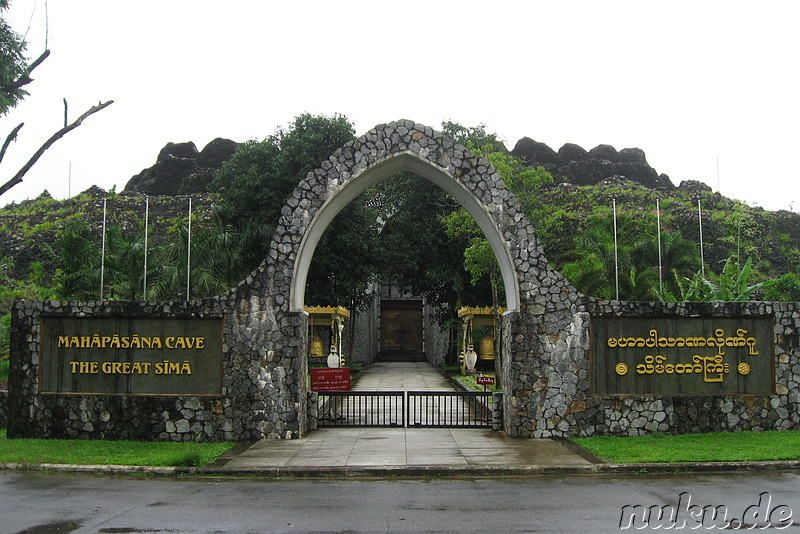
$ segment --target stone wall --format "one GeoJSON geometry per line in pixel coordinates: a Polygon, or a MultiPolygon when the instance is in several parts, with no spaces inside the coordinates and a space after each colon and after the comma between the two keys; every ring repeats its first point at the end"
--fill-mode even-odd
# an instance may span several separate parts
{"type": "Polygon", "coordinates": [[[177,441],[237,441],[267,437],[298,437],[305,429],[305,405],[302,414],[298,414],[297,391],[301,386],[305,397],[305,382],[299,387],[294,377],[307,375],[307,362],[293,347],[305,346],[307,316],[298,313],[283,320],[293,331],[292,341],[284,341],[280,329],[263,329],[263,321],[271,312],[259,308],[257,299],[245,299],[242,286],[224,297],[192,302],[15,302],[12,311],[10,382],[15,384],[9,397],[8,437],[118,439],[177,441]],[[223,318],[223,371],[222,396],[216,397],[176,396],[42,395],[38,389],[41,316],[62,317],[129,317],[223,318]]]}
{"type": "Polygon", "coordinates": [[[423,308],[423,312],[424,324],[423,328],[424,340],[424,348],[427,359],[433,366],[439,366],[445,363],[448,347],[449,337],[449,333],[436,319],[435,309],[426,303],[423,308]]]}
{"type": "Polygon", "coordinates": [[[352,346],[350,350],[351,357],[349,361],[366,365],[371,364],[375,360],[379,347],[378,343],[380,300],[377,291],[372,291],[371,305],[367,308],[351,312],[351,320],[345,331],[345,341],[350,342],[349,337],[352,329],[352,346]]]}
{"type": "MultiPolygon", "coordinates": [[[[505,424],[515,434],[524,437],[611,435],[638,435],[657,431],[667,433],[750,430],[800,430],[800,371],[798,341],[800,329],[800,304],[762,302],[740,303],[656,303],[598,301],[586,298],[574,311],[571,318],[546,326],[546,334],[533,344],[541,351],[520,360],[507,362],[504,368],[512,385],[505,396],[513,399],[505,424]],[[590,394],[590,362],[589,329],[590,317],[764,317],[772,319],[775,332],[775,395],[682,396],[644,396],[636,395],[602,396],[590,394]]],[[[515,332],[519,319],[511,318],[504,323],[504,343],[518,343],[523,335],[515,332]]]]}

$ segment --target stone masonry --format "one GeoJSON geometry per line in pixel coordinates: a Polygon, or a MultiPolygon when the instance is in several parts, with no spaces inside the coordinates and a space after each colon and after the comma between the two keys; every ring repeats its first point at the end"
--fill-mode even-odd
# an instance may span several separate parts
{"type": "Polygon", "coordinates": [[[199,440],[233,440],[299,437],[308,431],[307,398],[307,316],[299,309],[308,265],[306,243],[337,213],[337,200],[354,198],[361,190],[399,170],[410,170],[427,177],[458,198],[482,226],[500,261],[510,311],[503,316],[501,354],[503,362],[503,429],[512,437],[537,437],[599,434],[633,435],[652,431],[673,432],[750,429],[800,429],[800,365],[797,357],[800,310],[795,303],[634,303],[601,301],[581,295],[547,262],[530,222],[491,165],[429,127],[405,120],[380,125],[341,148],[301,181],[284,207],[266,260],[245,280],[225,296],[186,303],[144,302],[17,302],[13,309],[9,404],[9,435],[17,437],[75,437],[120,439],[199,440]],[[776,338],[776,393],[765,396],[686,397],[594,396],[589,391],[589,319],[593,316],[701,317],[753,316],[773,318],[776,338]],[[37,390],[39,327],[42,316],[223,317],[223,394],[220,398],[41,395],[37,390]]]}

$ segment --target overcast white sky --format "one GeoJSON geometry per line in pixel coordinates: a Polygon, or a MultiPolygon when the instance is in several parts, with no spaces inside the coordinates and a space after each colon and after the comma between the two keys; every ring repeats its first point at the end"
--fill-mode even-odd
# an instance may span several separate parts
{"type": "Polygon", "coordinates": [[[505,139],[510,149],[524,135],[557,149],[568,141],[590,149],[599,144],[643,148],[650,164],[677,184],[686,179],[699,179],[727,196],[770,209],[800,209],[797,157],[800,117],[800,3],[793,1],[502,1],[340,1],[146,0],[122,2],[103,0],[13,0],[6,17],[20,34],[28,31],[29,55],[36,58],[45,47],[45,5],[48,17],[50,58],[36,70],[28,99],[0,122],[2,140],[19,121],[26,124],[0,167],[0,181],[5,182],[63,122],[62,98],[69,100],[70,121],[99,101],[114,100],[113,106],[93,116],[48,151],[21,184],[0,198],[0,205],[38,196],[46,187],[55,198],[67,197],[71,162],[73,195],[93,185],[121,190],[131,177],[152,164],[165,143],[192,141],[200,148],[217,136],[240,141],[267,136],[303,112],[347,115],[360,135],[375,125],[405,118],[437,128],[447,119],[470,126],[482,123],[505,139]]]}

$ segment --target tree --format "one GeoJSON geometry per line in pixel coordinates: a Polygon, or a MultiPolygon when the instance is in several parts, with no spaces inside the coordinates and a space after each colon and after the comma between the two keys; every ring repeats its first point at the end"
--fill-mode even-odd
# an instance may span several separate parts
{"type": "Polygon", "coordinates": [[[344,115],[335,115],[331,117],[304,114],[299,116],[285,129],[279,129],[263,141],[249,141],[238,146],[236,152],[218,171],[210,188],[220,193],[222,206],[229,215],[226,220],[240,231],[245,242],[244,251],[245,262],[253,270],[266,256],[271,238],[280,216],[280,211],[291,193],[307,173],[315,169],[338,148],[355,138],[354,127],[344,115]]]}
{"type": "MultiPolygon", "coordinates": [[[[271,238],[288,197],[306,175],[318,167],[336,150],[355,138],[353,124],[344,115],[321,116],[299,115],[287,128],[280,129],[263,141],[251,141],[239,146],[233,156],[217,173],[211,187],[219,192],[225,221],[240,236],[242,261],[247,270],[252,270],[266,257],[271,238]]],[[[355,309],[364,303],[363,291],[375,276],[379,248],[377,243],[378,219],[371,192],[365,192],[346,207],[333,221],[318,244],[308,275],[307,301],[319,305],[344,305],[355,309]]]]}
{"type": "MultiPolygon", "coordinates": [[[[32,71],[49,56],[50,51],[46,49],[36,60],[28,64],[24,54],[26,47],[25,41],[10,28],[4,18],[0,18],[0,116],[4,115],[28,94],[23,88],[34,80],[31,77],[32,71]]],[[[111,105],[114,101],[101,102],[90,108],[69,125],[67,118],[67,103],[64,99],[64,127],[55,132],[10,179],[0,186],[0,196],[22,181],[24,176],[50,147],[65,135],[80,126],[87,117],[111,105]]],[[[0,161],[1,163],[11,142],[15,141],[24,123],[20,123],[9,133],[0,149],[0,161]]],[[[8,0],[0,2],[0,15],[8,6],[8,0]]]]}
{"type": "MultiPolygon", "coordinates": [[[[14,107],[28,94],[23,87],[31,82],[30,73],[35,67],[29,65],[25,56],[26,44],[25,40],[10,27],[5,19],[0,17],[0,116],[7,114],[10,109],[14,107]]],[[[7,2],[2,2],[0,6],[0,16],[7,6],[7,2]]]]}
{"type": "Polygon", "coordinates": [[[101,248],[88,223],[83,219],[73,219],[64,223],[57,234],[56,249],[61,251],[57,261],[58,265],[55,278],[57,295],[61,299],[85,299],[98,297],[101,248]]]}

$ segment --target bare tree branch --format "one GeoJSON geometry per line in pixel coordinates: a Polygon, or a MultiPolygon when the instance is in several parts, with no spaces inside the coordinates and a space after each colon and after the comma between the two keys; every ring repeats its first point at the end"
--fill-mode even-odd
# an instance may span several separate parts
{"type": "Polygon", "coordinates": [[[6,85],[0,87],[1,91],[7,94],[9,94],[18,89],[26,85],[30,84],[33,80],[31,76],[32,71],[42,63],[50,54],[50,50],[45,50],[26,70],[18,79],[6,85]]]}
{"type": "Polygon", "coordinates": [[[19,131],[24,125],[24,123],[20,123],[7,137],[0,151],[0,161],[1,163],[7,149],[11,142],[16,140],[17,135],[19,131]]]}
{"type": "Polygon", "coordinates": [[[97,112],[111,105],[114,101],[108,101],[92,107],[83,114],[74,122],[59,130],[42,145],[31,158],[16,174],[13,178],[0,187],[0,195],[4,194],[8,190],[22,181],[22,177],[27,173],[46,150],[67,133],[81,125],[84,119],[97,112]]]}

